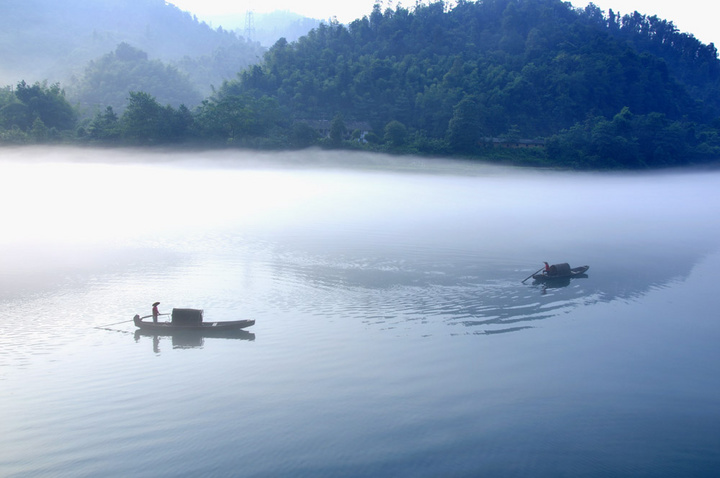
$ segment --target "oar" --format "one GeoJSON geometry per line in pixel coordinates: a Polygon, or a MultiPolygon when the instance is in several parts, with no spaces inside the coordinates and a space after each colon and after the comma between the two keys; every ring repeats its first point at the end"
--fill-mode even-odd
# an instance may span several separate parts
{"type": "Polygon", "coordinates": [[[94,328],[102,328],[107,327],[124,323],[133,321],[135,319],[129,319],[131,320],[127,320],[115,323],[109,324],[102,326],[98,326],[94,328]]]}
{"type": "Polygon", "coordinates": [[[533,273],[521,282],[523,283],[536,274],[544,269],[544,267],[541,267],[539,270],[533,273]]]}
{"type": "MultiPolygon", "coordinates": [[[[134,317],[133,319],[125,320],[120,322],[109,324],[102,326],[98,326],[94,328],[103,328],[128,322],[130,322],[134,321],[134,317]]],[[[165,313],[163,314],[159,314],[159,316],[163,316],[170,315],[169,313],[165,313]]],[[[140,318],[142,319],[146,318],[151,317],[149,314],[148,316],[142,317],[140,318]]]]}

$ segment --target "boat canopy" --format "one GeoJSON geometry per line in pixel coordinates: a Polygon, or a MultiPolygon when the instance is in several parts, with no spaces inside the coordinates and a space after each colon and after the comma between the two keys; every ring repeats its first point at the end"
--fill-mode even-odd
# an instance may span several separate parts
{"type": "Polygon", "coordinates": [[[559,264],[555,264],[550,266],[548,273],[549,276],[553,276],[557,275],[560,276],[564,276],[571,275],[572,272],[569,263],[561,263],[559,264]]]}
{"type": "Polygon", "coordinates": [[[203,310],[197,309],[185,309],[173,308],[172,313],[171,320],[173,324],[187,325],[194,324],[201,324],[203,320],[203,310]]]}

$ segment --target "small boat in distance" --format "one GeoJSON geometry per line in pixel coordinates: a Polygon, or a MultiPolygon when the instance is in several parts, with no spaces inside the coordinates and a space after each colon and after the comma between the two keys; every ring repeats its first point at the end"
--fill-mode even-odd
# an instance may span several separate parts
{"type": "Polygon", "coordinates": [[[255,325],[255,320],[242,320],[230,321],[208,322],[203,321],[203,310],[197,309],[173,309],[170,321],[158,322],[152,321],[152,315],[141,317],[136,314],[133,319],[135,326],[144,331],[163,332],[188,331],[225,331],[238,330],[255,325]]]}
{"type": "Polygon", "coordinates": [[[532,278],[537,281],[549,281],[557,279],[562,279],[586,277],[585,272],[590,268],[587,265],[573,268],[570,267],[568,263],[559,263],[561,264],[550,265],[547,271],[540,272],[532,275],[532,278]]]}

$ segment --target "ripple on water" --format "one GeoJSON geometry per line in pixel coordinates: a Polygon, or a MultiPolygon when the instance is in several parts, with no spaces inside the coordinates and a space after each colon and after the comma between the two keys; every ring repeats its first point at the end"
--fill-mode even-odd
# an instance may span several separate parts
{"type": "Polygon", "coordinates": [[[467,327],[470,334],[472,327],[499,328],[541,320],[582,305],[582,298],[588,294],[582,287],[570,287],[548,290],[520,283],[507,265],[483,262],[485,258],[453,251],[452,260],[427,263],[421,255],[429,253],[415,249],[413,253],[421,256],[406,255],[398,258],[364,255],[357,257],[347,254],[339,256],[314,254],[286,250],[265,259],[260,267],[254,267],[255,274],[266,282],[268,286],[260,292],[264,302],[284,312],[295,311],[305,315],[341,318],[345,320],[356,319],[370,325],[399,326],[403,324],[437,322],[467,327]]]}
{"type": "Polygon", "coordinates": [[[322,318],[334,321],[353,321],[382,329],[417,329],[418,334],[471,334],[516,330],[533,326],[540,321],[575,309],[597,299],[580,283],[552,289],[520,283],[516,265],[455,247],[443,248],[433,245],[400,247],[396,236],[384,237],[392,244],[378,244],[373,252],[364,248],[320,252],[293,244],[281,243],[223,232],[215,236],[206,233],[196,242],[184,242],[172,261],[150,264],[135,262],[123,268],[89,276],[84,282],[76,279],[59,284],[55,290],[5,303],[6,319],[0,326],[1,363],[22,367],[30,358],[49,354],[61,347],[71,350],[74,340],[87,334],[87,328],[129,321],[134,313],[149,314],[151,302],[158,300],[164,313],[173,307],[193,307],[206,309],[206,317],[216,320],[247,318],[297,321],[296,326],[305,327],[302,317],[322,318]]]}

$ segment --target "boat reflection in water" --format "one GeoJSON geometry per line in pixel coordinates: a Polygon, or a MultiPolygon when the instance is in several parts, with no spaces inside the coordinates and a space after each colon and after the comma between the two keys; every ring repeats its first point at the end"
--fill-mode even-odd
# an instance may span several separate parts
{"type": "Polygon", "coordinates": [[[137,329],[134,334],[135,341],[139,342],[142,337],[152,337],[153,341],[153,349],[155,353],[160,353],[159,345],[161,337],[170,337],[173,349],[203,348],[206,338],[240,340],[251,341],[255,341],[255,334],[244,330],[177,330],[155,331],[137,329]]]}
{"type": "Polygon", "coordinates": [[[588,274],[579,274],[572,277],[568,277],[549,280],[537,281],[537,280],[533,282],[533,285],[537,285],[541,286],[542,294],[546,294],[548,289],[558,289],[568,287],[571,283],[571,279],[581,279],[588,278],[588,274]]]}

